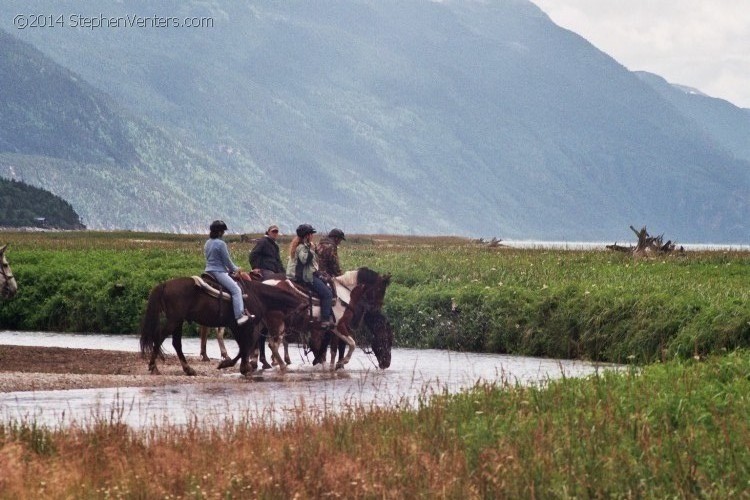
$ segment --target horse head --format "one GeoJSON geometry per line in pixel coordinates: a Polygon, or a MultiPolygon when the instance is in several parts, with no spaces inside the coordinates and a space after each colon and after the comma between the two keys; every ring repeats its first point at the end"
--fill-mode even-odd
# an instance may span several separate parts
{"type": "Polygon", "coordinates": [[[391,353],[394,336],[391,326],[386,317],[379,311],[372,311],[365,314],[364,321],[373,334],[371,345],[372,351],[375,355],[380,369],[385,369],[389,367],[391,362],[391,353]]]}
{"type": "Polygon", "coordinates": [[[357,270],[357,283],[364,285],[364,292],[362,298],[365,302],[369,311],[379,311],[382,309],[386,291],[391,279],[390,274],[380,275],[376,272],[366,267],[362,267],[357,270]]]}
{"type": "Polygon", "coordinates": [[[7,244],[0,247],[0,296],[5,299],[9,299],[15,296],[18,289],[17,284],[5,254],[7,244]]]}

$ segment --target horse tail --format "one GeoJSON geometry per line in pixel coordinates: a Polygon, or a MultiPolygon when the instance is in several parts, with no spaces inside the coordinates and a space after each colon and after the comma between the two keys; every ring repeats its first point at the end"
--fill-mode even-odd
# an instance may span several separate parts
{"type": "Polygon", "coordinates": [[[160,340],[160,318],[161,314],[164,309],[163,302],[165,283],[161,283],[153,287],[149,295],[146,308],[145,313],[142,319],[140,330],[140,348],[143,356],[148,356],[152,354],[155,345],[159,344],[159,355],[163,355],[160,340]]]}

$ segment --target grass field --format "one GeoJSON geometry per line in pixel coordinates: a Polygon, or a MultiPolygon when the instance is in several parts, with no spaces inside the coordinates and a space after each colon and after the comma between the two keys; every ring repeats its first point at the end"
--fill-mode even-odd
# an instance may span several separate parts
{"type": "MultiPolygon", "coordinates": [[[[344,269],[366,266],[394,277],[386,298],[386,313],[394,326],[397,345],[621,362],[641,362],[698,356],[750,346],[750,252],[689,252],[683,255],[641,260],[616,252],[493,248],[464,239],[361,235],[348,238],[339,251],[344,269]]],[[[22,291],[0,310],[0,328],[136,334],[149,289],[158,282],[174,277],[199,274],[203,267],[202,247],[206,236],[151,233],[88,232],[2,233],[0,237],[11,244],[8,255],[22,291]]],[[[228,238],[234,261],[245,268],[251,244],[233,236],[228,238]]]]}

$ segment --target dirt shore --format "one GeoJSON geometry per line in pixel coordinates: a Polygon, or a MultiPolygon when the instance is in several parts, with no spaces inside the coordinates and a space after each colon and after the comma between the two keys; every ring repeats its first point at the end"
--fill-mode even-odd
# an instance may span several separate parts
{"type": "Polygon", "coordinates": [[[119,351],[49,347],[36,347],[0,345],[0,392],[33,391],[113,387],[153,386],[180,383],[203,383],[214,382],[230,370],[238,371],[238,367],[221,370],[217,370],[218,358],[204,363],[197,357],[188,357],[189,364],[198,372],[198,376],[192,377],[185,376],[175,355],[167,355],[165,361],[158,362],[161,375],[156,376],[148,373],[146,360],[142,359],[139,353],[119,351]]]}

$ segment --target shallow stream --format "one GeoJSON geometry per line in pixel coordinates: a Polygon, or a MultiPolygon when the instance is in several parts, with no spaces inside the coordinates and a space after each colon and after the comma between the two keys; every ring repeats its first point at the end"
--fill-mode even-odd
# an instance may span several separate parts
{"type": "MultiPolygon", "coordinates": [[[[562,377],[581,377],[612,366],[576,361],[430,350],[393,349],[391,368],[378,370],[374,359],[358,348],[346,369],[332,372],[325,367],[311,365],[297,346],[290,345],[293,364],[284,376],[276,370],[267,370],[250,377],[241,377],[236,366],[215,383],[174,385],[168,386],[0,393],[0,421],[30,421],[49,426],[88,425],[101,420],[121,422],[138,429],[161,425],[182,425],[190,423],[214,425],[227,421],[249,421],[282,422],[300,411],[316,416],[356,406],[397,406],[412,405],[432,394],[447,392],[454,393],[482,381],[506,381],[510,383],[532,384],[562,377]]],[[[0,344],[139,351],[139,340],[133,336],[0,331],[0,344]]],[[[188,359],[200,353],[199,338],[183,338],[183,348],[188,359]]],[[[208,355],[217,361],[220,357],[216,341],[212,337],[208,345],[208,355]]],[[[237,352],[235,340],[226,339],[230,355],[237,352]]],[[[167,340],[164,352],[173,354],[172,346],[167,340]]]]}

